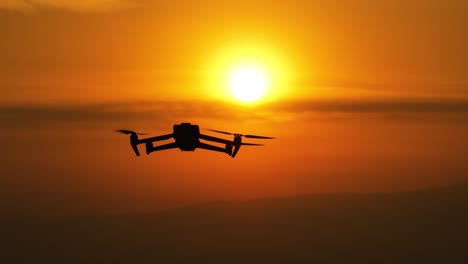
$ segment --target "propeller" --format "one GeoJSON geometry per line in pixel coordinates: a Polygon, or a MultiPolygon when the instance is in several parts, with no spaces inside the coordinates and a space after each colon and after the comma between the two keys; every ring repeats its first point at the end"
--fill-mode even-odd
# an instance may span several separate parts
{"type": "Polygon", "coordinates": [[[145,133],[138,133],[134,131],[122,129],[118,129],[120,130],[114,130],[117,132],[128,135],[130,134],[141,135],[149,135],[145,133]]]}
{"type": "Polygon", "coordinates": [[[130,135],[130,143],[132,147],[132,148],[137,156],[140,156],[139,149],[138,151],[137,145],[139,144],[138,135],[148,135],[143,133],[138,133],[134,131],[122,129],[118,129],[120,130],[115,130],[116,132],[121,133],[126,135],[130,135]]]}
{"type": "Polygon", "coordinates": [[[245,135],[236,133],[232,133],[224,131],[216,130],[212,129],[208,129],[206,130],[212,131],[218,133],[229,135],[239,136],[242,137],[248,138],[265,139],[274,139],[274,137],[268,137],[264,136],[252,135],[247,134],[245,135]]]}
{"type": "Polygon", "coordinates": [[[250,143],[241,143],[241,145],[254,146],[264,146],[264,144],[260,144],[250,143]]]}

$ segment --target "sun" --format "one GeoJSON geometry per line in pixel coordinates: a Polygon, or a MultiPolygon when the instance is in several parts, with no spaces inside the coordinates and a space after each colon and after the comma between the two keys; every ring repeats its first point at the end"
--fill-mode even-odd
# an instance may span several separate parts
{"type": "Polygon", "coordinates": [[[296,96],[297,92],[292,84],[296,81],[295,76],[296,71],[291,67],[292,65],[287,58],[287,50],[280,49],[260,40],[253,42],[250,41],[246,42],[240,41],[230,41],[224,45],[220,45],[218,49],[211,51],[211,59],[206,60],[206,64],[202,69],[200,77],[202,90],[200,95],[210,98],[228,103],[234,103],[240,106],[258,106],[272,102],[278,101],[288,97],[296,96]]]}
{"type": "Polygon", "coordinates": [[[228,80],[229,87],[234,97],[244,102],[253,102],[261,98],[264,94],[267,88],[268,79],[265,71],[258,67],[251,65],[244,65],[234,69],[230,74],[228,80]]]}

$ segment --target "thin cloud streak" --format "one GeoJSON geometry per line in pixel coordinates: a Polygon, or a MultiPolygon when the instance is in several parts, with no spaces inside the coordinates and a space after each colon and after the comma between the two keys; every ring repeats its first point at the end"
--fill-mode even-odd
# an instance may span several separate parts
{"type": "Polygon", "coordinates": [[[324,112],[347,113],[432,113],[464,113],[468,112],[468,100],[460,99],[386,99],[384,100],[304,100],[300,101],[279,103],[271,105],[271,108],[276,111],[297,112],[324,112]]]}
{"type": "MultiPolygon", "coordinates": [[[[204,101],[199,102],[181,101],[177,102],[167,101],[155,101],[108,103],[84,105],[65,106],[31,105],[6,105],[0,106],[0,129],[31,129],[41,127],[51,127],[70,124],[86,124],[100,126],[145,122],[165,124],[188,120],[212,119],[217,120],[245,121],[278,120],[278,117],[285,116],[289,118],[299,117],[303,114],[313,113],[317,115],[324,114],[325,119],[332,114],[345,114],[346,116],[364,114],[377,114],[386,119],[403,119],[407,118],[426,120],[433,115],[450,117],[454,115],[465,117],[468,113],[468,101],[464,100],[402,100],[358,101],[305,101],[289,101],[264,105],[253,108],[247,107],[243,108],[235,105],[204,101]]],[[[460,120],[450,118],[446,120],[460,120]]]]}
{"type": "MultiPolygon", "coordinates": [[[[104,126],[120,124],[137,123],[145,122],[157,125],[159,123],[163,124],[172,123],[176,120],[182,121],[192,119],[201,119],[206,118],[221,119],[230,118],[228,119],[247,118],[242,113],[236,113],[228,108],[216,103],[208,103],[202,102],[198,103],[188,102],[133,102],[111,103],[67,106],[29,105],[6,105],[0,106],[0,129],[8,130],[23,129],[29,129],[49,127],[54,127],[63,125],[76,124],[100,125],[104,126]]],[[[250,114],[248,118],[254,118],[256,114],[250,114]]]]}
{"type": "Polygon", "coordinates": [[[29,12],[39,10],[37,9],[52,8],[66,10],[76,12],[104,12],[117,9],[125,8],[129,6],[130,2],[126,0],[86,0],[74,1],[52,0],[2,0],[0,3],[0,9],[17,10],[15,11],[29,12]]]}

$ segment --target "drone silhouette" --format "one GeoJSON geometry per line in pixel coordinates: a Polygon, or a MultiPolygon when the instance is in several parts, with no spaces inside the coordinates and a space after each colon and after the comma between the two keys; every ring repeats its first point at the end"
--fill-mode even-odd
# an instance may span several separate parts
{"type": "Polygon", "coordinates": [[[140,157],[140,154],[137,146],[140,144],[146,144],[146,153],[149,154],[156,151],[178,148],[182,151],[193,151],[198,148],[225,153],[234,158],[239,150],[241,146],[263,146],[263,144],[247,143],[242,142],[242,138],[269,139],[275,139],[271,137],[252,135],[246,135],[211,129],[207,129],[207,130],[218,133],[235,136],[232,141],[220,138],[202,134],[201,133],[198,125],[187,123],[182,123],[173,125],[173,133],[164,135],[140,139],[138,135],[148,135],[143,133],[139,133],[129,130],[122,129],[114,131],[125,134],[130,136],[130,143],[136,155],[140,157]],[[153,146],[153,142],[171,139],[172,138],[176,141],[174,142],[157,146],[153,146]],[[218,143],[225,144],[224,148],[199,141],[204,140],[218,143]]]}

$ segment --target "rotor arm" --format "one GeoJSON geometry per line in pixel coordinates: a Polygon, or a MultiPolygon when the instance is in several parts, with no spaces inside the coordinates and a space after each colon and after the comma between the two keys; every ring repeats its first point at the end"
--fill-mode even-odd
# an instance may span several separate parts
{"type": "Polygon", "coordinates": [[[208,150],[215,151],[219,152],[226,153],[229,155],[231,155],[231,154],[227,149],[216,146],[215,146],[208,144],[200,142],[197,147],[200,148],[208,150]]]}
{"type": "Polygon", "coordinates": [[[228,140],[219,138],[206,135],[200,133],[199,138],[202,139],[214,142],[230,145],[232,145],[235,143],[232,141],[228,140]]]}
{"type": "Polygon", "coordinates": [[[146,153],[149,154],[152,152],[157,151],[165,150],[175,148],[179,147],[178,146],[175,142],[162,145],[154,147],[152,146],[151,142],[147,142],[146,147],[146,153]]]}
{"type": "Polygon", "coordinates": [[[139,139],[137,144],[150,143],[152,142],[165,140],[173,138],[173,134],[168,134],[164,135],[158,136],[147,138],[139,139]]]}

